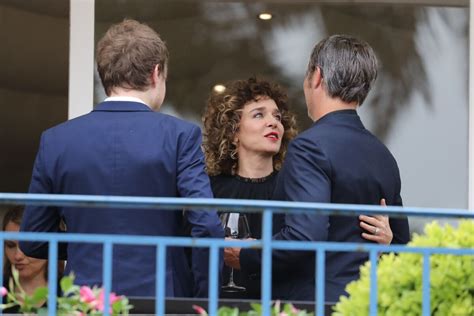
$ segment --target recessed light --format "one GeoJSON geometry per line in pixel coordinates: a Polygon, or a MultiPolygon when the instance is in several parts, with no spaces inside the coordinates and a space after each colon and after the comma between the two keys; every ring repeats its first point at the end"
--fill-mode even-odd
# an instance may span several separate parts
{"type": "Polygon", "coordinates": [[[263,12],[259,14],[258,18],[262,20],[271,20],[272,18],[273,17],[271,13],[263,12]]]}
{"type": "Polygon", "coordinates": [[[220,84],[216,84],[213,88],[213,90],[217,93],[223,93],[226,89],[226,87],[224,85],[220,84]]]}

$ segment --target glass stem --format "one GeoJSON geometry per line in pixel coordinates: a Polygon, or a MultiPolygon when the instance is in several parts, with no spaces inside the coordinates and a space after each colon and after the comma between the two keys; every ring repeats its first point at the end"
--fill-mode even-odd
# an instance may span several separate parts
{"type": "Polygon", "coordinates": [[[228,285],[230,286],[234,286],[235,284],[233,278],[233,274],[234,270],[235,269],[231,268],[229,279],[229,281],[228,285]]]}

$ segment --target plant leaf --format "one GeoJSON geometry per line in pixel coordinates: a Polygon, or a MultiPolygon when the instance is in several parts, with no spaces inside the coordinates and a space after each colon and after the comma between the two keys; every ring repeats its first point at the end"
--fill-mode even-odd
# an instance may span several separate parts
{"type": "Polygon", "coordinates": [[[68,276],[66,276],[61,279],[60,284],[61,289],[64,293],[68,293],[74,285],[74,277],[68,276]]]}
{"type": "Polygon", "coordinates": [[[41,302],[46,300],[48,295],[48,288],[46,287],[40,287],[36,289],[32,297],[33,304],[36,304],[41,303],[41,302]]]}

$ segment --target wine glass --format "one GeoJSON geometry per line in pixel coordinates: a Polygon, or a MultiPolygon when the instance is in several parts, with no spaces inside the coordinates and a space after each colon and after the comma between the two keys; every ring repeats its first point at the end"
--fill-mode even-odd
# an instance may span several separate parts
{"type": "MultiPolygon", "coordinates": [[[[250,237],[250,230],[247,218],[245,214],[225,212],[220,215],[221,220],[224,228],[225,236],[226,237],[234,239],[245,239],[250,237]]],[[[235,269],[231,268],[228,283],[222,287],[222,291],[227,293],[244,292],[247,288],[240,286],[236,285],[234,281],[234,270],[235,269]]]]}

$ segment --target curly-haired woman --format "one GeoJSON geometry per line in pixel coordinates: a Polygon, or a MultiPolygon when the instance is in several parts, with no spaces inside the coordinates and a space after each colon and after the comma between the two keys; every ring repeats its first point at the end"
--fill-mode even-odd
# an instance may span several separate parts
{"type": "MultiPolygon", "coordinates": [[[[277,85],[267,81],[251,78],[247,80],[239,80],[230,82],[225,85],[226,89],[223,93],[212,92],[209,97],[203,119],[204,123],[204,140],[203,144],[206,158],[206,168],[211,180],[212,190],[216,198],[253,199],[259,199],[264,200],[271,199],[276,182],[277,173],[283,161],[289,141],[296,136],[296,125],[295,116],[288,110],[287,96],[283,89],[277,85]]],[[[242,285],[247,289],[243,297],[250,298],[259,298],[259,277],[236,272],[233,277],[237,285],[242,285]]],[[[248,213],[247,217],[252,238],[261,238],[261,213],[248,213]]],[[[222,294],[235,298],[238,294],[230,295],[222,294]]],[[[224,280],[229,279],[226,275],[224,280]]]]}
{"type": "MultiPolygon", "coordinates": [[[[226,90],[222,93],[213,92],[209,97],[203,118],[204,124],[204,140],[203,145],[206,158],[206,168],[211,180],[212,190],[216,198],[253,199],[270,200],[276,183],[276,177],[285,156],[288,144],[297,134],[295,115],[289,110],[286,92],[278,85],[254,77],[247,80],[238,80],[225,84],[226,90]]],[[[241,274],[234,275],[237,285],[243,285],[247,290],[243,297],[256,299],[260,297],[260,276],[241,274]]],[[[363,217],[367,222],[378,221],[380,226],[387,226],[384,230],[379,233],[377,242],[387,244],[392,241],[392,233],[386,217],[378,216],[376,217],[363,217]]],[[[261,238],[261,214],[251,213],[247,215],[252,238],[261,238]]],[[[372,234],[364,233],[362,237],[370,239],[372,234]]],[[[362,221],[360,226],[368,225],[362,221]]]]}

